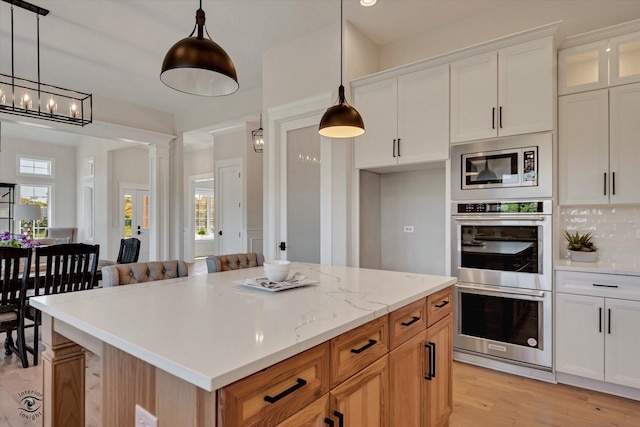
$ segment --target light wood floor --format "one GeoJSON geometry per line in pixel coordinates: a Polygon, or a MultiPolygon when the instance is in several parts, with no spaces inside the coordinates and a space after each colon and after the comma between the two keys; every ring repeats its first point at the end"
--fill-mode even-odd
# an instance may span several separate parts
{"type": "MultiPolygon", "coordinates": [[[[526,427],[640,427],[640,402],[564,385],[550,384],[456,362],[453,366],[454,378],[454,412],[450,419],[450,427],[504,427],[509,426],[526,427]]],[[[41,418],[31,422],[19,416],[19,393],[29,390],[42,391],[41,378],[43,365],[23,369],[15,355],[7,357],[0,350],[0,427],[29,426],[41,426],[41,418]]],[[[87,426],[101,426],[101,415],[100,361],[97,356],[87,354],[87,426]]],[[[190,274],[207,273],[203,262],[190,267],[190,274]]],[[[33,342],[32,329],[27,329],[27,342],[33,342]]],[[[4,342],[5,334],[0,332],[0,344],[4,342]]]]}

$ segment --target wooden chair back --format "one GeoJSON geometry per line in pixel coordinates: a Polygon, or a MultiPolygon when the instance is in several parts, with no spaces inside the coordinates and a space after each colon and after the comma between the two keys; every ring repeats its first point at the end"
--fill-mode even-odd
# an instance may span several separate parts
{"type": "Polygon", "coordinates": [[[119,264],[136,263],[138,260],[140,250],[140,246],[141,242],[139,239],[131,237],[133,238],[121,239],[120,247],[116,263],[119,264]]]}
{"type": "Polygon", "coordinates": [[[99,245],[90,245],[79,243],[69,243],[36,248],[35,262],[36,266],[35,272],[36,282],[35,295],[45,295],[63,293],[90,289],[97,284],[96,276],[99,254],[99,245]]]}
{"type": "Polygon", "coordinates": [[[24,302],[26,295],[27,282],[31,263],[31,254],[32,250],[28,248],[0,247],[0,326],[3,318],[8,320],[10,316],[4,314],[15,312],[21,308],[24,302]]]}

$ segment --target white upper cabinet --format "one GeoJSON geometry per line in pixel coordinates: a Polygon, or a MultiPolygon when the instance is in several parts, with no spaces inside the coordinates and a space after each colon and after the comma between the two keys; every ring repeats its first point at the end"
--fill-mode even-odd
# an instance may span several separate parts
{"type": "Polygon", "coordinates": [[[558,72],[558,94],[561,95],[604,88],[608,87],[608,42],[604,40],[560,50],[558,56],[559,67],[558,72]]]}
{"type": "Polygon", "coordinates": [[[558,150],[559,158],[559,202],[563,205],[586,204],[607,204],[609,195],[608,189],[609,155],[609,146],[608,142],[609,130],[609,112],[608,89],[588,92],[559,97],[559,146],[558,150]]]}
{"type": "Polygon", "coordinates": [[[448,64],[414,72],[359,86],[354,89],[354,103],[364,120],[366,133],[355,139],[355,167],[361,169],[383,167],[448,159],[449,155],[449,71],[448,64]]]}
{"type": "Polygon", "coordinates": [[[456,61],[451,64],[451,143],[551,130],[553,127],[553,87],[554,77],[553,44],[552,37],[546,37],[510,46],[491,52],[456,61]]]}
{"type": "Polygon", "coordinates": [[[559,98],[559,204],[564,205],[589,204],[640,204],[640,192],[637,187],[640,182],[640,169],[637,165],[637,160],[640,156],[640,121],[637,116],[640,109],[640,83],[636,83],[617,87],[563,96],[559,98]]]}
{"type": "Polygon", "coordinates": [[[640,31],[606,39],[570,47],[560,50],[558,54],[558,94],[562,95],[633,83],[640,82],[640,31]]]}
{"type": "Polygon", "coordinates": [[[640,33],[634,33],[613,38],[609,40],[610,56],[610,85],[613,86],[636,82],[640,82],[640,33]]]}

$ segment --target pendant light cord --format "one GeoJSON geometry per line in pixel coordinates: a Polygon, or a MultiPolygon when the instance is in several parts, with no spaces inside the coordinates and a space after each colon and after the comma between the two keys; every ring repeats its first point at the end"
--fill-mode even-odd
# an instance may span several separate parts
{"type": "Polygon", "coordinates": [[[342,87],[343,83],[343,55],[344,57],[343,48],[344,50],[343,43],[343,0],[340,0],[341,11],[340,12],[340,42],[341,48],[340,53],[341,51],[340,65],[341,63],[340,70],[340,84],[342,87]]]}

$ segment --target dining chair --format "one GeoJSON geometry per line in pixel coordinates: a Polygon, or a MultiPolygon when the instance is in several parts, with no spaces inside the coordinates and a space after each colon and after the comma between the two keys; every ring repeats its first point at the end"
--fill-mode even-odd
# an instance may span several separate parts
{"type": "Polygon", "coordinates": [[[172,260],[168,261],[158,261],[123,264],[102,267],[102,287],[109,287],[139,283],[152,281],[156,281],[188,276],[188,266],[184,261],[178,260],[172,260]]]}
{"type": "Polygon", "coordinates": [[[264,261],[264,257],[262,254],[252,253],[238,253],[236,254],[222,255],[207,257],[206,261],[208,273],[213,273],[244,268],[248,268],[262,266],[264,261]]]}
{"type": "Polygon", "coordinates": [[[28,368],[28,363],[24,326],[24,317],[25,301],[31,262],[31,248],[0,247],[0,331],[6,332],[4,347],[6,357],[15,353],[22,363],[23,368],[28,368]],[[15,328],[17,334],[16,343],[14,343],[12,335],[15,328]]]}
{"type": "MultiPolygon", "coordinates": [[[[33,296],[49,295],[88,290],[96,286],[97,282],[96,275],[99,256],[99,245],[91,245],[79,243],[69,243],[35,248],[35,276],[33,296]]],[[[29,306],[24,312],[27,319],[33,321],[34,331],[34,347],[26,346],[26,350],[33,355],[34,365],[38,364],[38,333],[41,317],[39,310],[29,306]]]]}
{"type": "Polygon", "coordinates": [[[117,258],[116,264],[137,263],[140,251],[140,247],[141,241],[136,238],[132,237],[125,239],[121,239],[119,252],[117,258]]]}

